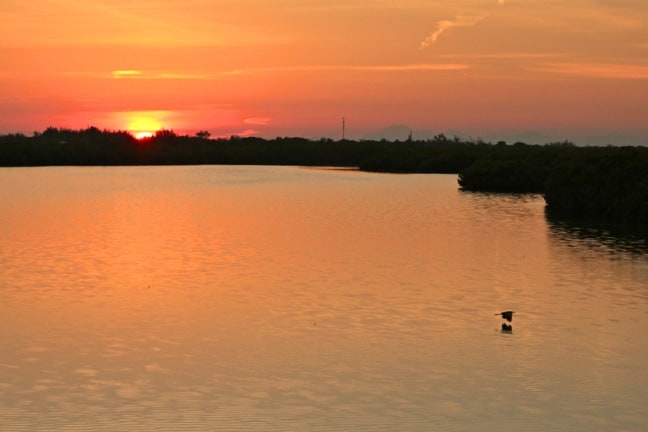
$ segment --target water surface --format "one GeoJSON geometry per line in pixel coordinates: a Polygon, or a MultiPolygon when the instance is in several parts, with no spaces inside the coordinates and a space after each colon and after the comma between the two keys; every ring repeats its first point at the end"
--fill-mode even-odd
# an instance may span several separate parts
{"type": "Polygon", "coordinates": [[[644,406],[648,398],[648,338],[648,257],[642,244],[626,249],[601,236],[581,236],[545,219],[543,197],[459,192],[454,175],[394,175],[289,167],[187,166],[183,167],[71,167],[0,169],[0,430],[23,431],[67,430],[388,431],[490,431],[494,430],[641,431],[648,427],[644,406]],[[496,311],[514,309],[513,333],[502,333],[496,311]]]}

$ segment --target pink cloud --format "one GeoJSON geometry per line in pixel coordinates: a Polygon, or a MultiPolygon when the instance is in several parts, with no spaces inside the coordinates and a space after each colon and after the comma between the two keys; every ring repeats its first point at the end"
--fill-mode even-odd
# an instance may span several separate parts
{"type": "Polygon", "coordinates": [[[264,117],[254,117],[250,118],[246,118],[244,121],[245,124],[252,125],[265,126],[270,124],[271,120],[270,118],[264,117]]]}

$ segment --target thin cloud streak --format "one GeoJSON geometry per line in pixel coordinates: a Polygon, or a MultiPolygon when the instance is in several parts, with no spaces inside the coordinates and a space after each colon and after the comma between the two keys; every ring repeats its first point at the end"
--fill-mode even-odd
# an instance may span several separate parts
{"type": "MultiPolygon", "coordinates": [[[[346,71],[387,72],[430,71],[457,71],[469,69],[471,65],[463,63],[423,63],[421,64],[386,65],[326,65],[304,66],[289,66],[267,67],[236,69],[211,73],[194,73],[172,72],[129,70],[115,70],[110,73],[110,77],[115,79],[168,80],[207,80],[221,78],[225,76],[248,75],[261,73],[288,72],[346,71]]],[[[106,74],[96,74],[95,77],[106,78],[106,74]]],[[[75,72],[67,75],[80,75],[75,72]]]]}
{"type": "Polygon", "coordinates": [[[437,58],[456,59],[469,59],[471,60],[478,59],[541,59],[565,57],[569,55],[568,53],[560,53],[556,52],[550,53],[515,52],[514,52],[503,52],[499,53],[475,53],[453,54],[446,54],[438,55],[437,58]]]}
{"type": "Polygon", "coordinates": [[[367,65],[363,66],[343,65],[296,66],[274,67],[252,68],[231,70],[228,74],[239,75],[268,72],[325,71],[353,71],[396,72],[419,71],[456,71],[470,69],[472,66],[468,64],[456,63],[440,63],[438,64],[415,64],[393,65],[367,65]]]}
{"type": "Polygon", "coordinates": [[[436,42],[441,35],[450,29],[457,27],[470,27],[475,25],[484,19],[486,16],[458,16],[454,21],[448,20],[444,20],[437,22],[435,31],[431,33],[420,42],[420,48],[423,49],[428,47],[436,42]]]}
{"type": "Polygon", "coordinates": [[[136,77],[141,75],[143,71],[135,70],[116,70],[112,72],[112,74],[113,78],[118,79],[124,78],[127,77],[136,77]]]}
{"type": "Polygon", "coordinates": [[[546,63],[545,65],[535,69],[537,71],[556,74],[571,75],[594,78],[617,79],[644,80],[648,80],[648,65],[617,64],[595,63],[546,63]]]}
{"type": "Polygon", "coordinates": [[[270,124],[271,123],[271,119],[267,117],[254,117],[250,118],[247,118],[243,121],[245,124],[259,126],[266,126],[270,124]]]}

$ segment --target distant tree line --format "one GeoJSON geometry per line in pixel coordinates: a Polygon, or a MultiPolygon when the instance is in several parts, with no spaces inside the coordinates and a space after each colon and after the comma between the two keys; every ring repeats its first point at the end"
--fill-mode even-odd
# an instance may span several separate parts
{"type": "Polygon", "coordinates": [[[279,137],[272,139],[235,136],[211,139],[208,131],[200,131],[195,136],[179,135],[170,130],[160,130],[153,137],[137,140],[129,132],[100,130],[94,127],[81,130],[60,129],[51,127],[30,137],[20,134],[0,135],[0,166],[89,165],[249,164],[268,165],[343,166],[369,171],[400,173],[457,173],[459,185],[465,190],[522,193],[543,193],[547,204],[547,210],[553,214],[579,218],[590,218],[616,223],[648,226],[648,149],[643,147],[578,147],[569,142],[532,145],[519,142],[512,145],[501,142],[493,144],[477,140],[466,140],[441,134],[425,141],[349,140],[312,140],[296,137],[279,137]]]}
{"type": "Polygon", "coordinates": [[[170,130],[159,130],[150,138],[138,139],[128,132],[100,130],[94,127],[81,130],[62,129],[50,127],[42,132],[35,132],[31,137],[21,134],[0,135],[0,166],[95,165],[235,164],[276,165],[334,166],[357,167],[364,170],[387,172],[456,173],[468,167],[490,147],[482,142],[475,143],[439,135],[428,141],[346,140],[334,140],[326,138],[313,140],[297,137],[278,137],[273,139],[233,136],[226,138],[211,138],[208,131],[200,131],[195,136],[179,135],[170,130]]]}

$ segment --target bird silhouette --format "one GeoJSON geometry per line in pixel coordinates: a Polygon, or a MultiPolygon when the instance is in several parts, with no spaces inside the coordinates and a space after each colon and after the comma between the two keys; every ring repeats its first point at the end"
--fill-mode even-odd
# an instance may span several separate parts
{"type": "Polygon", "coordinates": [[[504,312],[493,314],[496,315],[501,315],[503,319],[505,319],[509,322],[511,322],[513,317],[514,311],[504,311],[504,312]]]}

